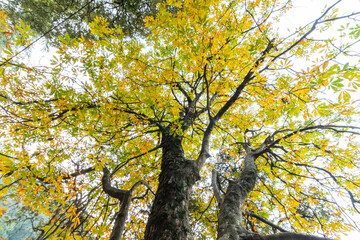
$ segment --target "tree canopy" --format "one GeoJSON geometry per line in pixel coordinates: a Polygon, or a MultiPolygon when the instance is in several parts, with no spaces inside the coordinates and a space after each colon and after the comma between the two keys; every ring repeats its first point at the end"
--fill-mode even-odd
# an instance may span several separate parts
{"type": "Polygon", "coordinates": [[[358,60],[346,61],[357,55],[354,46],[359,42],[360,28],[355,20],[359,18],[359,12],[343,14],[337,9],[338,1],[325,8],[314,21],[284,36],[279,32],[277,23],[291,7],[291,1],[265,0],[206,1],[192,0],[185,1],[169,0],[158,5],[158,15],[145,18],[146,26],[151,33],[143,38],[125,38],[121,26],[112,26],[107,19],[98,16],[89,25],[92,38],[60,36],[61,43],[51,61],[51,67],[35,67],[10,58],[31,41],[28,27],[22,21],[14,28],[7,23],[4,10],[0,15],[0,30],[8,40],[1,54],[0,79],[1,197],[15,200],[48,218],[38,239],[230,239],[325,239],[359,227],[352,214],[360,214],[359,141],[360,127],[356,126],[357,101],[352,95],[360,85],[358,60]],[[169,6],[178,10],[169,11],[169,6]]]}

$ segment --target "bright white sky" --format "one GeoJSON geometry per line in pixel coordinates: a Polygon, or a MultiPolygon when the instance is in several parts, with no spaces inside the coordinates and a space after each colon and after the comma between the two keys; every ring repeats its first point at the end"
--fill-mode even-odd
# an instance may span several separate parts
{"type": "MultiPolygon", "coordinates": [[[[287,28],[291,29],[295,28],[312,21],[318,16],[324,8],[325,5],[329,6],[335,3],[338,0],[293,0],[293,4],[294,6],[292,10],[285,16],[282,22],[287,28]]],[[[360,0],[343,0],[338,6],[341,12],[349,13],[356,12],[360,11],[360,0]]],[[[348,233],[348,236],[342,236],[341,240],[360,240],[360,233],[355,231],[348,233]]],[[[359,217],[359,223],[360,221],[360,215],[359,217]]]]}

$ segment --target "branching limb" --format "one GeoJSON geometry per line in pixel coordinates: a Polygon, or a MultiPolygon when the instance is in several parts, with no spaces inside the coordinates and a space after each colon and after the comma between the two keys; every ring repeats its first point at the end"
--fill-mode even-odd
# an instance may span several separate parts
{"type": "Polygon", "coordinates": [[[152,189],[149,183],[143,180],[139,180],[141,181],[136,182],[129,191],[130,191],[131,195],[137,187],[141,185],[142,185],[146,186],[149,191],[154,195],[155,195],[155,194],[152,189]]]}
{"type": "Polygon", "coordinates": [[[110,179],[110,172],[107,167],[104,167],[103,170],[102,185],[104,192],[108,194],[108,195],[121,201],[124,197],[128,194],[127,191],[118,189],[111,186],[110,179]]]}
{"type": "Polygon", "coordinates": [[[229,109],[236,101],[239,97],[242,92],[249,83],[254,77],[254,73],[258,68],[265,58],[274,47],[272,39],[269,43],[264,51],[262,52],[260,57],[256,61],[251,69],[246,75],[240,85],[236,88],[235,92],[221,108],[213,118],[209,119],[209,123],[205,131],[199,156],[196,162],[197,168],[200,169],[204,164],[207,158],[210,156],[208,152],[209,150],[210,138],[213,128],[214,130],[215,125],[229,109]]]}
{"type": "Polygon", "coordinates": [[[308,235],[303,234],[286,232],[287,233],[281,233],[264,236],[263,237],[264,240],[332,240],[328,238],[327,238],[308,235]]]}
{"type": "MultiPolygon", "coordinates": [[[[313,130],[331,130],[335,132],[342,133],[348,133],[353,134],[360,135],[360,132],[353,131],[347,130],[341,130],[344,129],[360,130],[360,127],[353,126],[337,125],[316,125],[314,126],[309,126],[296,130],[293,131],[286,135],[282,137],[272,141],[268,146],[269,148],[273,147],[277,144],[282,140],[285,140],[299,133],[308,131],[313,130]]],[[[291,131],[289,130],[286,130],[282,131],[276,131],[269,137],[272,138],[277,134],[286,131],[291,131]]]]}
{"type": "Polygon", "coordinates": [[[108,194],[108,195],[117,199],[120,201],[120,209],[117,214],[110,238],[110,240],[120,240],[123,234],[123,231],[125,227],[125,223],[127,218],[131,202],[132,194],[139,185],[145,185],[153,194],[155,193],[151,190],[151,186],[145,181],[141,180],[137,182],[132,186],[130,190],[122,190],[112,187],[110,182],[110,178],[111,174],[107,167],[104,167],[103,172],[102,184],[104,192],[108,194]]]}
{"type": "Polygon", "coordinates": [[[282,232],[288,232],[288,231],[280,227],[264,218],[250,211],[245,210],[244,213],[244,214],[255,218],[276,229],[282,232]]]}
{"type": "Polygon", "coordinates": [[[311,34],[316,28],[317,25],[323,22],[324,21],[320,21],[326,14],[338,4],[342,1],[340,0],[334,3],[334,4],[327,8],[321,16],[315,20],[311,27],[309,31],[308,31],[298,39],[298,40],[285,50],[274,57],[271,61],[272,62],[273,62],[278,58],[285,54],[291,50],[296,46],[300,44],[303,40],[307,38],[307,36],[311,34]]]}
{"type": "Polygon", "coordinates": [[[18,179],[11,183],[1,187],[0,190],[1,191],[12,186],[13,185],[17,183],[21,180],[23,179],[21,178],[18,179]]]}
{"type": "Polygon", "coordinates": [[[65,180],[75,177],[89,173],[95,170],[95,167],[88,167],[90,168],[83,169],[72,173],[67,176],[63,177],[64,181],[65,180]]]}
{"type": "Polygon", "coordinates": [[[160,144],[151,149],[145,152],[135,156],[127,159],[126,161],[116,166],[114,170],[112,171],[111,176],[112,176],[119,170],[128,163],[132,160],[143,156],[154,151],[156,151],[156,150],[161,148],[162,146],[163,148],[163,144],[160,144]]]}
{"type": "Polygon", "coordinates": [[[360,12],[353,12],[353,13],[346,15],[341,16],[332,18],[330,19],[326,19],[318,22],[321,23],[329,22],[333,21],[346,18],[350,18],[352,17],[360,14],[360,12]]]}

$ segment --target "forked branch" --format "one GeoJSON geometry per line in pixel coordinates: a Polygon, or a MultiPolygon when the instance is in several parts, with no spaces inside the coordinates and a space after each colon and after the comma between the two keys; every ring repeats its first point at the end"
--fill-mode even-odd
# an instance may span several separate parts
{"type": "Polygon", "coordinates": [[[147,182],[142,180],[137,182],[132,186],[130,190],[122,190],[112,187],[110,181],[110,171],[104,166],[103,172],[102,185],[104,192],[110,196],[115,198],[119,200],[120,204],[120,209],[117,213],[113,229],[109,240],[120,240],[122,237],[123,231],[125,227],[125,223],[127,219],[128,214],[131,202],[131,198],[134,191],[139,185],[144,185],[154,194],[150,186],[147,182]]]}

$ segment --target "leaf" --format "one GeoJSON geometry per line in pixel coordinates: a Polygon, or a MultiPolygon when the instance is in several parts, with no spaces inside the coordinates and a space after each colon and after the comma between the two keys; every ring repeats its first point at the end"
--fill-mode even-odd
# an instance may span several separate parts
{"type": "Polygon", "coordinates": [[[327,67],[329,63],[329,61],[325,61],[322,66],[322,67],[324,71],[327,67]]]}

